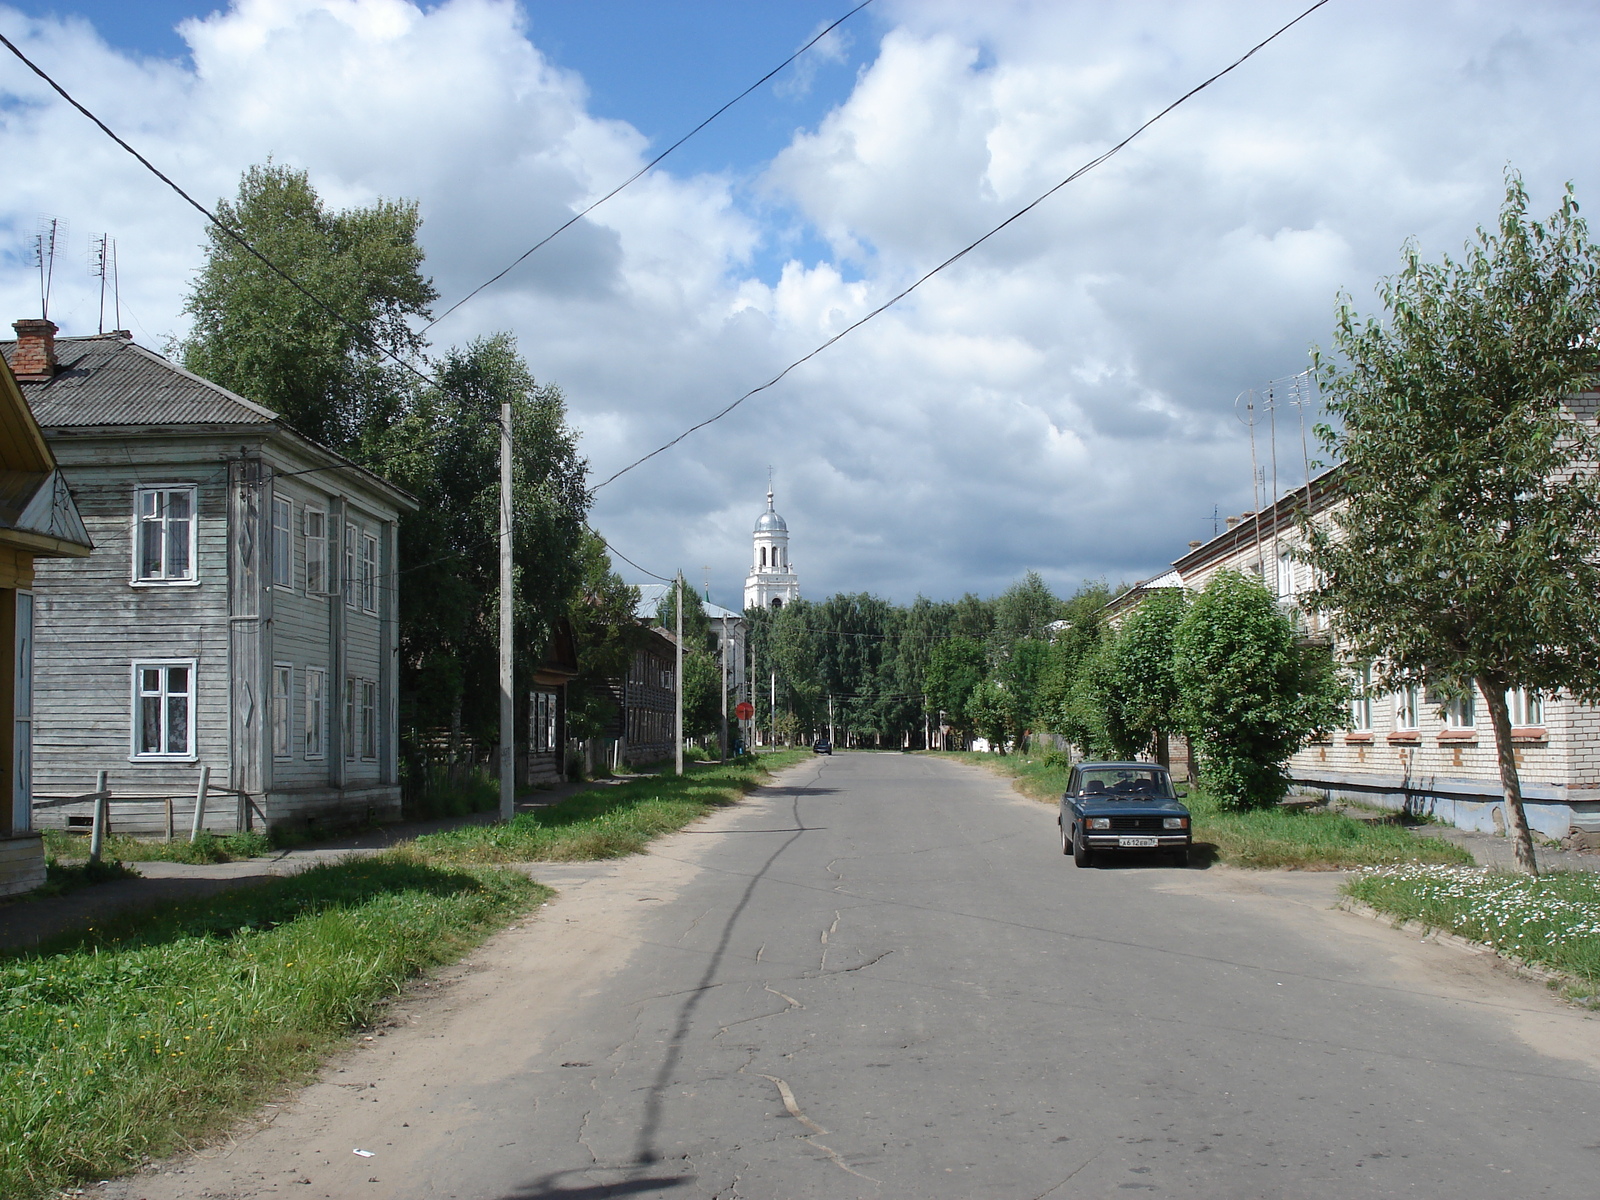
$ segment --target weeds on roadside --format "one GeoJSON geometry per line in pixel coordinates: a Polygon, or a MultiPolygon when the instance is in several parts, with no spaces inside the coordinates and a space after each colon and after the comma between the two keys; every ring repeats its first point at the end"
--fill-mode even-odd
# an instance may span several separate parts
{"type": "Polygon", "coordinates": [[[409,844],[431,861],[443,863],[470,862],[572,861],[614,858],[640,852],[652,838],[681,828],[716,807],[731,803],[760,784],[769,771],[811,757],[808,750],[791,750],[715,765],[697,766],[680,778],[663,774],[579,792],[548,808],[519,814],[508,823],[462,827],[422,836],[409,844]]]}
{"type": "Polygon", "coordinates": [[[1600,990],[1600,875],[1592,872],[1555,872],[1537,877],[1478,868],[1409,864],[1364,870],[1346,883],[1345,893],[1401,920],[1414,920],[1490,946],[1520,958],[1577,977],[1592,995],[1600,990]]]}
{"type": "MultiPolygon", "coordinates": [[[[171,841],[147,840],[113,832],[104,839],[103,859],[125,862],[162,861],[195,864],[218,863],[263,856],[280,847],[276,839],[261,831],[250,830],[220,835],[204,830],[191,843],[186,834],[171,841]]],[[[80,859],[88,856],[89,836],[57,830],[45,830],[43,834],[47,853],[59,858],[80,859]]]]}
{"type": "Polygon", "coordinates": [[[0,1195],[16,1200],[125,1170],[222,1126],[272,1089],[307,1075],[328,1045],[372,1014],[415,973],[457,957],[501,924],[550,893],[514,871],[432,867],[413,854],[394,853],[314,867],[297,875],[195,901],[150,908],[34,953],[0,959],[0,1195]]]}

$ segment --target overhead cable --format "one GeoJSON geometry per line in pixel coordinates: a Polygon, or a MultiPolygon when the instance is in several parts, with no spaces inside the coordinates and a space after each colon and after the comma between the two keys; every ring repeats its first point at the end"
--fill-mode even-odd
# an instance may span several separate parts
{"type": "Polygon", "coordinates": [[[420,332],[425,333],[484,290],[503,278],[538,250],[635,182],[732,107],[794,62],[803,54],[851,17],[874,1],[863,0],[854,7],[820,31],[786,59],[724,104],[616,187],[584,208],[532,246],[501,271],[473,289],[428,323],[420,332]]]}
{"type": "Polygon", "coordinates": [[[752,397],[773,387],[791,372],[897,304],[929,280],[964,257],[1028,213],[1052,195],[1113,157],[1146,130],[1193,97],[1235,69],[1330,0],[1317,1],[1227,66],[1181,95],[1107,150],[1084,164],[1010,216],[921,276],[901,291],[784,368],[769,380],[751,389],[711,416],[691,426],[672,439],[620,469],[592,489],[596,492],[700,430],[722,419],[752,397]]]}

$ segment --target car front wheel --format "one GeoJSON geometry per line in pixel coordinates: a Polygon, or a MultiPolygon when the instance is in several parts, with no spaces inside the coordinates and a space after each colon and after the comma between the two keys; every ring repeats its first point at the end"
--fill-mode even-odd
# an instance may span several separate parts
{"type": "Polygon", "coordinates": [[[1086,842],[1086,839],[1080,830],[1078,837],[1072,841],[1072,853],[1075,865],[1080,868],[1087,868],[1093,865],[1094,857],[1086,842]]]}

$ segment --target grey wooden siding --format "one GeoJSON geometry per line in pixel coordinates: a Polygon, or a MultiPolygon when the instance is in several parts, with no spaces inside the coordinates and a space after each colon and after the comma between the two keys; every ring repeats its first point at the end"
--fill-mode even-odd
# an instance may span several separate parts
{"type": "Polygon", "coordinates": [[[96,547],[88,559],[38,561],[36,591],[36,685],[40,698],[35,719],[34,787],[41,794],[92,790],[96,769],[108,769],[112,785],[136,790],[193,787],[197,764],[154,761],[129,762],[133,731],[132,668],[135,662],[193,659],[196,665],[196,759],[225,778],[229,763],[229,698],[227,520],[227,480],[219,462],[97,464],[76,462],[65,447],[55,447],[65,476],[96,547]],[[132,503],[138,486],[169,483],[197,485],[197,584],[135,587],[132,583],[132,503]]]}

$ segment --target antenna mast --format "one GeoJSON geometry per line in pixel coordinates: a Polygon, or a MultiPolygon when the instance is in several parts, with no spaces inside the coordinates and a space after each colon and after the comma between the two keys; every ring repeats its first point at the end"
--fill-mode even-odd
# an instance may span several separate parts
{"type": "Polygon", "coordinates": [[[65,235],[64,222],[54,217],[41,217],[38,231],[35,238],[35,254],[40,280],[41,318],[48,321],[48,310],[53,280],[54,262],[58,247],[65,235]]]}

